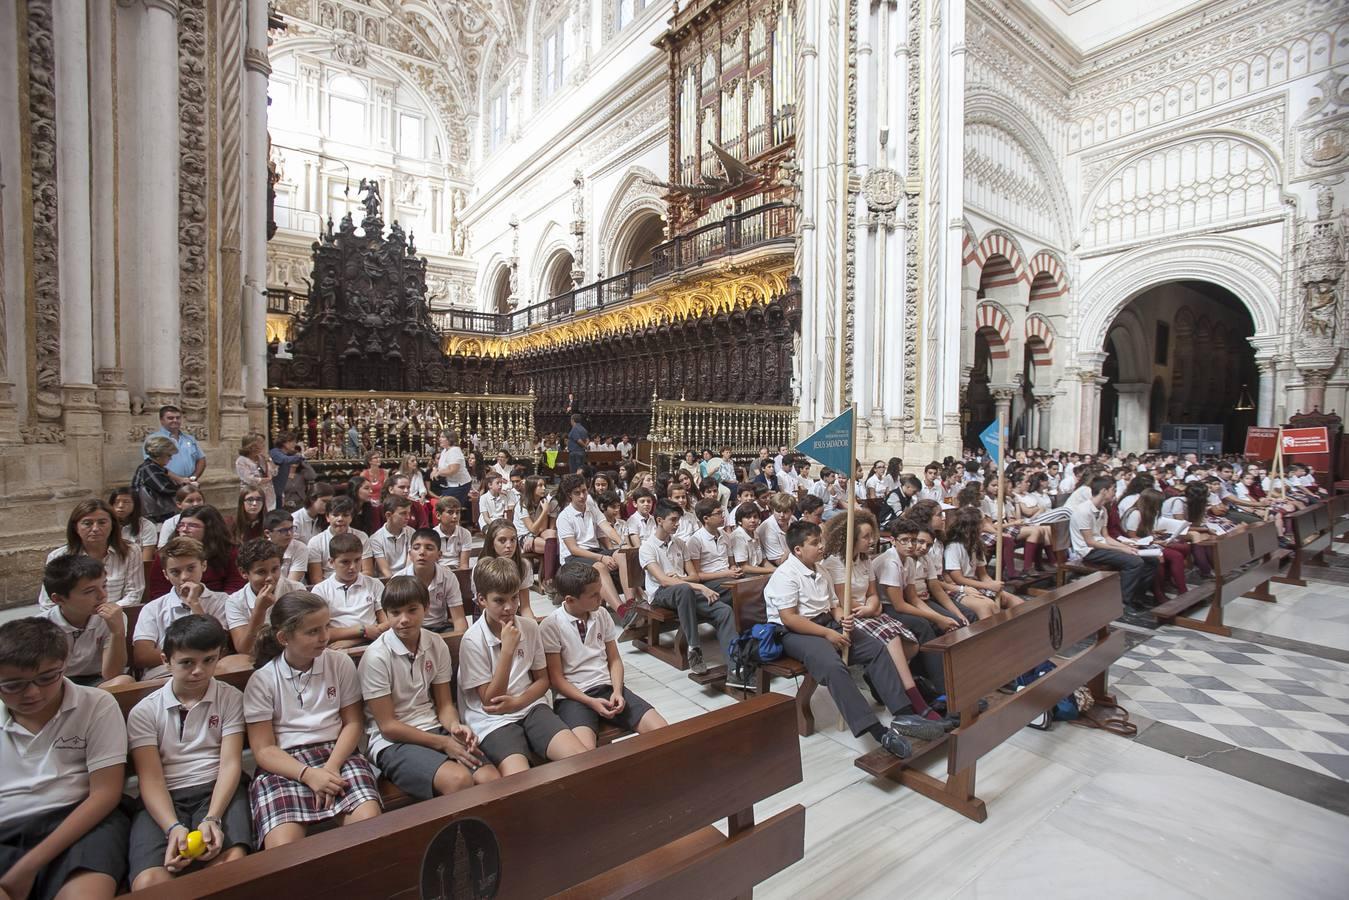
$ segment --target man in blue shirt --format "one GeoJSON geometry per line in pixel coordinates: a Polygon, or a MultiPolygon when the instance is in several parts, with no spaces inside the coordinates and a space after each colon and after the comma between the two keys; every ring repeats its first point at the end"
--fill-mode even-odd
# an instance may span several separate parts
{"type": "Polygon", "coordinates": [[[582,424],[581,417],[578,413],[572,413],[571,418],[571,428],[567,437],[568,465],[569,472],[576,473],[586,464],[586,454],[588,449],[589,433],[582,424]]]}
{"type": "Polygon", "coordinates": [[[169,476],[177,484],[184,484],[197,481],[206,467],[206,457],[195,439],[182,431],[183,417],[182,411],[178,407],[171,405],[165,405],[159,409],[160,428],[150,434],[168,437],[178,449],[166,466],[169,476]]]}

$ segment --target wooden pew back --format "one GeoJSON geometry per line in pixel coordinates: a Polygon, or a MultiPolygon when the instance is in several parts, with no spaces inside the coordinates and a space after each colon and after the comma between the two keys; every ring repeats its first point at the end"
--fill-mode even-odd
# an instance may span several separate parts
{"type": "Polygon", "coordinates": [[[804,857],[804,809],[798,804],[763,823],[754,824],[753,804],[802,781],[801,759],[790,700],[768,694],[566,760],[309,837],[299,842],[188,875],[142,892],[146,900],[188,897],[251,900],[263,894],[297,898],[435,896],[421,892],[423,867],[453,866],[452,856],[426,858],[429,845],[448,824],[470,817],[484,824],[495,838],[499,867],[497,898],[540,898],[566,892],[579,897],[630,895],[748,896],[754,884],[804,857]],[[720,819],[729,819],[729,838],[711,826],[720,819]],[[718,760],[717,767],[690,765],[690,760],[718,760]]]}
{"type": "Polygon", "coordinates": [[[1058,652],[1098,632],[1122,614],[1122,598],[1116,573],[1095,573],[1036,597],[1019,606],[940,637],[922,646],[924,650],[942,652],[949,708],[959,712],[977,705],[979,699],[1058,652]]]}

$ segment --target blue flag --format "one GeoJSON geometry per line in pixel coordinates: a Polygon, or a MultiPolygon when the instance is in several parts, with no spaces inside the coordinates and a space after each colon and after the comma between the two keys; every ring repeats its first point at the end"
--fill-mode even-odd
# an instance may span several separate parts
{"type": "Polygon", "coordinates": [[[1000,462],[1001,448],[1001,440],[999,432],[999,423],[996,419],[979,435],[981,442],[988,452],[992,460],[995,464],[1000,462]]]}
{"type": "Polygon", "coordinates": [[[797,445],[795,449],[817,461],[823,466],[831,468],[844,477],[851,478],[855,464],[854,449],[852,445],[853,407],[849,406],[848,410],[824,426],[812,435],[797,445]]]}

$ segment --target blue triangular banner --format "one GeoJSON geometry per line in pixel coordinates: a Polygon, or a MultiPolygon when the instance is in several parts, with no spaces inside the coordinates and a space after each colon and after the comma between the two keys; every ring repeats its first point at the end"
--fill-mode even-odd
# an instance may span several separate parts
{"type": "Polygon", "coordinates": [[[796,450],[819,462],[822,466],[829,467],[844,477],[851,477],[854,466],[854,448],[852,447],[853,407],[849,405],[849,409],[796,446],[796,450]]]}
{"type": "Polygon", "coordinates": [[[988,452],[994,464],[999,463],[1001,452],[1001,440],[999,432],[999,422],[995,419],[979,436],[981,442],[988,452]]]}

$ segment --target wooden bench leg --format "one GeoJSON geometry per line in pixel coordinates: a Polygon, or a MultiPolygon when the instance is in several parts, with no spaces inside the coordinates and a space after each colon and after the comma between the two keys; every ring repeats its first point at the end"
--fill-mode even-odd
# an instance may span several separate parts
{"type": "Polygon", "coordinates": [[[1307,582],[1302,577],[1302,552],[1300,547],[1295,550],[1287,574],[1274,576],[1272,580],[1280,583],[1303,587],[1307,586],[1307,582]]]}
{"type": "Polygon", "coordinates": [[[1269,583],[1267,580],[1253,590],[1246,593],[1242,596],[1249,598],[1271,603],[1276,603],[1278,599],[1271,594],[1269,587],[1269,583]]]}
{"type": "Polygon", "coordinates": [[[898,773],[899,783],[977,822],[981,823],[987,820],[987,810],[985,802],[974,795],[976,766],[972,765],[965,771],[951,775],[944,782],[916,768],[905,768],[898,773]]]}
{"type": "Polygon", "coordinates": [[[815,730],[815,721],[811,707],[811,700],[818,684],[811,675],[805,674],[795,696],[799,735],[803,737],[812,735],[815,730]]]}

